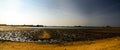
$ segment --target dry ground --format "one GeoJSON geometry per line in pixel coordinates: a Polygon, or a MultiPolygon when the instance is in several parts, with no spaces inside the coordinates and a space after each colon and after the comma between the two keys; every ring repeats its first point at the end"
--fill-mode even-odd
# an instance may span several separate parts
{"type": "Polygon", "coordinates": [[[100,40],[90,41],[86,41],[82,42],[84,41],[74,42],[65,43],[62,45],[63,44],[58,45],[60,44],[47,44],[33,43],[18,42],[2,42],[1,40],[0,45],[0,50],[120,50],[120,37],[115,37],[117,38],[111,38],[100,40]]]}

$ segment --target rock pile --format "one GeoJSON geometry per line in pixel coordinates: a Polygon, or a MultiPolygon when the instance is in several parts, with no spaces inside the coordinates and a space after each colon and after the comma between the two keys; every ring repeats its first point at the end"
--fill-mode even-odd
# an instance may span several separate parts
{"type": "Polygon", "coordinates": [[[31,35],[32,31],[28,31],[27,29],[27,31],[19,30],[15,30],[13,31],[1,31],[0,34],[0,39],[3,40],[18,41],[24,42],[29,41],[34,41],[32,40],[33,36],[31,35]]]}
{"type": "Polygon", "coordinates": [[[50,39],[40,39],[36,37],[38,34],[42,34],[43,32],[43,30],[39,29],[34,29],[30,30],[14,30],[4,31],[0,31],[0,40],[14,41],[23,42],[35,42],[48,43],[53,43],[60,42],[58,40],[50,39]]]}
{"type": "Polygon", "coordinates": [[[120,37],[120,32],[116,33],[118,32],[113,33],[115,32],[95,32],[95,30],[91,31],[93,30],[86,30],[88,29],[85,30],[81,29],[83,30],[78,29],[74,30],[76,29],[27,29],[29,30],[25,29],[27,30],[3,30],[1,31],[0,29],[0,40],[16,41],[23,42],[34,42],[49,43],[53,43],[64,42],[79,41],[85,41],[92,40],[101,39],[115,37],[120,37]]]}

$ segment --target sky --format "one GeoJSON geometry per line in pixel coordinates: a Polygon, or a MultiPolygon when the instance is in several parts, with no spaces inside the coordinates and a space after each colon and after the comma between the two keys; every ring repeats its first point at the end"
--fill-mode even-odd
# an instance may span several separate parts
{"type": "Polygon", "coordinates": [[[108,25],[113,26],[120,26],[120,0],[0,0],[0,23],[3,24],[38,24],[42,25],[61,26],[72,26],[76,25],[89,26],[104,26],[108,25]]]}

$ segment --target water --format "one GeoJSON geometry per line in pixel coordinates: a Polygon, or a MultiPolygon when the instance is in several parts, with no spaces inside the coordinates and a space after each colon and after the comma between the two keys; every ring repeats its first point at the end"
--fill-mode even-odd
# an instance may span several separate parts
{"type": "Polygon", "coordinates": [[[64,27],[56,26],[58,27],[51,26],[47,26],[49,27],[26,27],[29,28],[41,28],[54,29],[94,29],[99,27],[64,27]]]}

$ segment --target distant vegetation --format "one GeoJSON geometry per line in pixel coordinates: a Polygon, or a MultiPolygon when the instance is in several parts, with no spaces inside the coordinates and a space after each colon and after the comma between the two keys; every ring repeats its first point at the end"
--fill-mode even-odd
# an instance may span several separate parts
{"type": "MultiPolygon", "coordinates": [[[[39,25],[40,24],[36,25],[29,25],[25,24],[21,25],[10,25],[4,24],[0,24],[0,26],[21,26],[25,27],[23,26],[28,27],[83,27],[92,28],[101,27],[99,26],[83,26],[79,25],[71,26],[51,26],[39,25]]],[[[106,26],[100,26],[106,28],[110,28],[112,27],[108,25],[106,26]]]]}
{"type": "Polygon", "coordinates": [[[0,24],[0,26],[22,26],[33,27],[44,27],[44,25],[24,25],[26,24],[22,25],[10,25],[4,24],[0,24]]]}
{"type": "Polygon", "coordinates": [[[0,26],[6,26],[6,24],[0,24],[0,26]]]}
{"type": "Polygon", "coordinates": [[[50,26],[38,25],[29,25],[25,24],[21,25],[10,25],[4,24],[0,24],[0,26],[20,26],[33,27],[83,27],[79,25],[77,26],[50,26]]]}

